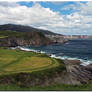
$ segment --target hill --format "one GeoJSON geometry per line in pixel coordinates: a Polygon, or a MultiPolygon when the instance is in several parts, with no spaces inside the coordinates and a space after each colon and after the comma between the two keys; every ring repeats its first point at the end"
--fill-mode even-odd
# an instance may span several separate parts
{"type": "Polygon", "coordinates": [[[6,31],[9,30],[19,32],[34,32],[32,31],[42,32],[43,34],[52,35],[56,35],[58,33],[49,32],[51,31],[39,29],[28,26],[19,25],[11,24],[3,24],[5,25],[0,25],[0,30],[6,31]]]}
{"type": "Polygon", "coordinates": [[[44,30],[31,27],[27,26],[18,25],[10,24],[6,24],[4,25],[0,25],[0,46],[9,46],[7,47],[11,46],[15,46],[13,47],[18,46],[22,46],[37,45],[46,45],[54,43],[65,43],[66,41],[66,39],[62,38],[63,37],[59,34],[54,33],[47,30],[44,30]],[[54,35],[54,39],[53,37],[54,35]]]}
{"type": "Polygon", "coordinates": [[[11,74],[23,72],[29,72],[29,73],[33,71],[37,71],[46,69],[59,66],[59,64],[56,59],[49,58],[47,55],[38,53],[30,52],[21,51],[17,50],[12,50],[0,48],[0,73],[1,75],[6,74],[11,74]]]}
{"type": "Polygon", "coordinates": [[[3,47],[3,46],[6,47],[11,47],[12,46],[13,47],[18,46],[22,46],[35,45],[35,46],[38,45],[47,45],[53,43],[53,42],[50,38],[46,37],[43,33],[35,31],[31,32],[23,32],[9,31],[0,31],[0,46],[3,47]]]}

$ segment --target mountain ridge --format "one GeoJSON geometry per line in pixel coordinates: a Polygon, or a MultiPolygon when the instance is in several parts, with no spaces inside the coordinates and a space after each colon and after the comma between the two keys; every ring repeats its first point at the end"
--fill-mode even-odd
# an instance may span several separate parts
{"type": "Polygon", "coordinates": [[[55,33],[50,31],[37,28],[36,28],[29,26],[22,25],[12,24],[2,24],[4,25],[0,25],[0,32],[1,30],[5,31],[10,30],[11,31],[24,32],[29,32],[36,31],[41,32],[46,35],[61,35],[57,33],[55,33]]]}

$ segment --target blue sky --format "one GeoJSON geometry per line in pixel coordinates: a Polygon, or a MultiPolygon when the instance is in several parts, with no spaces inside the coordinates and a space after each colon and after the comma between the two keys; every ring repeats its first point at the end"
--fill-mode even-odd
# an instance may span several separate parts
{"type": "MultiPolygon", "coordinates": [[[[36,2],[38,3],[42,6],[46,8],[49,8],[54,11],[59,11],[60,14],[66,14],[64,15],[69,14],[70,14],[79,10],[73,10],[75,9],[71,8],[68,10],[63,10],[63,8],[67,6],[72,5],[76,6],[78,9],[80,6],[80,4],[76,2],[72,1],[64,2],[48,2],[50,1],[45,2],[41,1],[42,2],[36,2]]],[[[19,4],[23,6],[32,7],[33,6],[35,2],[30,2],[32,1],[28,2],[23,1],[25,2],[21,1],[23,2],[18,2],[19,4]]],[[[88,2],[86,1],[80,1],[80,3],[85,4],[88,2]]]]}
{"type": "Polygon", "coordinates": [[[57,33],[68,35],[92,35],[92,5],[92,1],[90,2],[85,1],[81,1],[73,2],[75,1],[55,2],[49,2],[45,1],[37,2],[28,1],[16,2],[2,2],[4,1],[0,2],[0,24],[8,24],[6,23],[17,24],[26,25],[34,27],[51,31],[57,33]]]}

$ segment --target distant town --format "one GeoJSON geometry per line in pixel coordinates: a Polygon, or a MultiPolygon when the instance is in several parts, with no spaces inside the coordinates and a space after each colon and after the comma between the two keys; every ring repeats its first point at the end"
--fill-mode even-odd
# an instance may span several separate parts
{"type": "Polygon", "coordinates": [[[46,35],[47,37],[52,38],[58,38],[69,39],[73,39],[71,40],[76,39],[92,39],[92,36],[86,35],[46,35]]]}

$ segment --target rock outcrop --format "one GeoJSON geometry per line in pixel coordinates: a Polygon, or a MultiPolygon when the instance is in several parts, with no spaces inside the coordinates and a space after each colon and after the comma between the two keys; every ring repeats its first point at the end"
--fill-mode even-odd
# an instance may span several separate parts
{"type": "Polygon", "coordinates": [[[47,45],[53,43],[50,39],[44,36],[45,35],[40,32],[26,32],[28,33],[24,33],[21,37],[21,35],[18,36],[14,35],[16,36],[11,36],[3,38],[0,38],[0,46],[3,47],[3,46],[6,47],[4,46],[9,47],[24,46],[35,45],[35,46],[40,45],[47,45]]]}
{"type": "Polygon", "coordinates": [[[40,32],[35,32],[37,31],[33,32],[15,32],[9,31],[5,32],[1,32],[0,35],[4,35],[6,37],[0,38],[0,46],[4,47],[2,46],[6,47],[4,46],[9,47],[24,46],[28,46],[32,45],[36,46],[41,45],[47,45],[55,43],[65,43],[66,41],[62,38],[60,38],[56,39],[58,38],[53,38],[53,39],[46,36],[42,33],[40,32]]]}
{"type": "Polygon", "coordinates": [[[71,82],[71,84],[92,84],[92,64],[91,64],[87,66],[84,66],[80,64],[82,63],[78,60],[67,60],[63,61],[65,62],[67,73],[69,78],[71,82]]]}
{"type": "Polygon", "coordinates": [[[50,39],[55,43],[64,43],[68,42],[68,39],[66,39],[61,35],[44,35],[50,39]]]}

